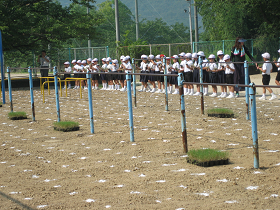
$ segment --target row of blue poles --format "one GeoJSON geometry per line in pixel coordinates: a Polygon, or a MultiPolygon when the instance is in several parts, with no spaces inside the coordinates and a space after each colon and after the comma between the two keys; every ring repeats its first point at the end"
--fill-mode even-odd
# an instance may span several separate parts
{"type": "MultiPolygon", "coordinates": [[[[259,168],[259,160],[258,141],[257,126],[256,103],[256,89],[253,83],[250,83],[250,92],[249,90],[250,96],[251,106],[251,116],[253,144],[254,164],[254,168],[259,168]]],[[[178,78],[179,92],[180,96],[181,114],[181,122],[182,134],[183,146],[184,152],[188,152],[187,139],[186,117],[185,114],[185,104],[183,86],[183,74],[179,72],[178,78]]],[[[133,114],[132,104],[131,83],[131,75],[127,73],[126,77],[127,83],[127,91],[128,101],[129,115],[130,137],[130,141],[134,143],[134,137],[133,114]]],[[[90,75],[88,70],[87,74],[88,88],[89,109],[90,121],[91,133],[94,133],[94,122],[93,118],[92,97],[92,93],[90,75]]],[[[60,108],[59,104],[58,83],[58,74],[57,69],[58,68],[54,67],[54,72],[55,90],[56,98],[57,118],[57,122],[60,122],[60,108]]],[[[30,86],[31,104],[32,112],[32,116],[33,122],[35,119],[35,110],[33,90],[33,85],[32,72],[30,68],[28,70],[29,74],[30,86]]],[[[11,110],[12,113],[13,111],[12,94],[12,90],[10,73],[10,69],[7,68],[8,77],[9,95],[11,110]]],[[[167,86],[165,86],[165,90],[167,93],[167,86]]],[[[203,89],[203,85],[201,85],[201,89],[203,89]]]]}

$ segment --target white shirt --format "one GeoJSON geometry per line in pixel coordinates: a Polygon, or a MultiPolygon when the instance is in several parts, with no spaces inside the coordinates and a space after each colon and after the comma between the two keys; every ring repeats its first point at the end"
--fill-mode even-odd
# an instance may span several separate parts
{"type": "Polygon", "coordinates": [[[156,64],[155,66],[151,61],[148,65],[149,68],[154,71],[155,69],[156,64]]]}
{"type": "Polygon", "coordinates": [[[171,71],[173,71],[169,68],[172,68],[172,64],[167,64],[167,74],[171,74],[171,71]]]}
{"type": "Polygon", "coordinates": [[[223,68],[222,67],[226,66],[225,65],[224,60],[223,58],[219,60],[218,67],[219,70],[223,68]]]}
{"type": "Polygon", "coordinates": [[[93,65],[92,68],[92,72],[98,72],[98,66],[97,65],[93,65]]]}
{"type": "MultiPolygon", "coordinates": [[[[276,63],[276,64],[278,67],[278,71],[280,71],[280,63],[276,63]]],[[[280,56],[278,60],[277,62],[280,62],[280,56]]]]}
{"type": "Polygon", "coordinates": [[[181,60],[180,66],[180,70],[184,70],[186,65],[186,62],[188,61],[184,60],[182,62],[181,60]]]}
{"type": "MultiPolygon", "coordinates": [[[[215,63],[209,63],[209,68],[211,71],[216,70],[217,70],[217,64],[215,63]]],[[[215,73],[217,72],[213,72],[211,73],[215,73]]]]}
{"type": "Polygon", "coordinates": [[[103,64],[101,68],[105,70],[107,68],[107,64],[103,64]]]}
{"type": "Polygon", "coordinates": [[[87,65],[83,67],[85,72],[86,72],[91,69],[90,68],[90,67],[91,66],[87,65]]]}
{"type": "MultiPolygon", "coordinates": [[[[48,62],[42,57],[40,57],[39,61],[41,66],[48,67],[50,62],[48,62]]],[[[49,57],[47,56],[45,56],[46,59],[50,61],[49,57]]]]}
{"type": "Polygon", "coordinates": [[[83,72],[83,66],[81,66],[77,65],[77,71],[79,72],[83,72]]]}
{"type": "MultiPolygon", "coordinates": [[[[209,63],[202,63],[202,68],[210,66],[209,65],[209,63]]],[[[208,62],[208,60],[206,59],[204,59],[203,62],[208,62]]]]}
{"type": "Polygon", "coordinates": [[[193,70],[191,68],[194,66],[192,60],[188,60],[190,61],[186,61],[186,66],[185,64],[184,72],[190,72],[193,70]]]}
{"type": "Polygon", "coordinates": [[[172,69],[173,67],[172,71],[178,71],[180,68],[179,62],[177,62],[173,64],[172,69]]]}
{"type": "Polygon", "coordinates": [[[131,63],[129,61],[128,63],[124,63],[125,69],[125,73],[130,73],[132,69],[131,63]]]}
{"type": "Polygon", "coordinates": [[[65,72],[70,73],[72,70],[70,66],[65,68],[65,72]]]}
{"type": "Polygon", "coordinates": [[[108,64],[107,67],[107,68],[110,72],[111,70],[112,72],[113,66],[112,64],[108,64]]]}
{"type": "Polygon", "coordinates": [[[146,71],[148,67],[148,63],[141,62],[140,68],[144,71],[146,71]]]}
{"type": "Polygon", "coordinates": [[[117,65],[111,65],[113,66],[112,71],[113,72],[117,72],[117,69],[119,69],[119,64],[115,64],[117,65]]]}
{"type": "MultiPolygon", "coordinates": [[[[226,66],[225,73],[226,74],[232,74],[235,72],[233,71],[226,66]]],[[[230,68],[235,69],[234,64],[231,62],[227,62],[227,64],[230,68]]]]}
{"type": "Polygon", "coordinates": [[[160,61],[158,62],[156,62],[155,71],[160,71],[159,66],[159,64],[163,63],[160,61]]]}
{"type": "Polygon", "coordinates": [[[266,74],[269,75],[271,74],[272,70],[273,67],[271,63],[268,63],[271,61],[267,61],[263,64],[262,69],[265,70],[266,70],[266,72],[262,72],[262,75],[266,74]]]}
{"type": "Polygon", "coordinates": [[[193,63],[194,67],[199,69],[200,67],[199,63],[197,62],[199,61],[194,60],[193,63]]]}
{"type": "Polygon", "coordinates": [[[78,71],[78,69],[79,65],[77,63],[74,67],[73,73],[77,73],[78,71]]]}

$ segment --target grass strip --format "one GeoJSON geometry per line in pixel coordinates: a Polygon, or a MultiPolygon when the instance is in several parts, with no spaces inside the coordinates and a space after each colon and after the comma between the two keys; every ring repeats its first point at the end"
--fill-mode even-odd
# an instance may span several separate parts
{"type": "Polygon", "coordinates": [[[26,119],[27,117],[26,113],[24,112],[10,112],[9,114],[8,112],[8,117],[11,119],[26,119]]]}
{"type": "Polygon", "coordinates": [[[54,129],[60,131],[72,131],[79,130],[79,124],[78,122],[68,121],[63,121],[59,122],[55,122],[54,125],[54,129]]]}
{"type": "Polygon", "coordinates": [[[234,114],[232,110],[224,108],[217,108],[213,109],[207,110],[207,113],[210,114],[234,114]]]}
{"type": "Polygon", "coordinates": [[[213,149],[197,149],[195,150],[191,150],[187,153],[188,155],[188,159],[192,161],[201,162],[215,161],[220,160],[225,160],[229,158],[229,153],[227,152],[222,151],[213,149]]]}

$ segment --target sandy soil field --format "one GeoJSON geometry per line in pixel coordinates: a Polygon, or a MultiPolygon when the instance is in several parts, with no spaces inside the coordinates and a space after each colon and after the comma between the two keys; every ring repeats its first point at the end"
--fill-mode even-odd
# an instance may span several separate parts
{"type": "MultiPolygon", "coordinates": [[[[137,93],[137,107],[133,109],[135,133],[135,142],[130,142],[127,99],[127,93],[116,91],[93,91],[94,134],[91,134],[87,96],[87,91],[83,90],[83,99],[79,99],[78,90],[69,90],[69,97],[60,97],[61,119],[80,122],[80,130],[66,133],[53,130],[53,124],[56,120],[56,111],[54,89],[46,99],[46,103],[42,102],[41,92],[37,88],[34,92],[35,98],[36,122],[32,121],[29,90],[13,90],[14,111],[25,111],[29,115],[27,120],[11,121],[6,117],[10,109],[8,102],[0,108],[0,209],[177,209],[280,209],[280,178],[280,130],[280,100],[268,101],[257,101],[260,168],[254,170],[251,126],[251,122],[246,120],[246,106],[243,92],[239,98],[224,99],[205,97],[205,110],[216,107],[224,107],[232,109],[236,116],[231,119],[212,118],[200,114],[200,97],[185,96],[188,145],[189,149],[208,148],[224,150],[230,152],[230,164],[205,168],[187,163],[182,144],[179,95],[169,95],[169,111],[165,111],[164,94],[137,93]]],[[[260,75],[250,77],[253,81],[260,85],[260,75]]],[[[280,89],[275,89],[275,93],[279,93],[280,89]]],[[[5,99],[9,101],[8,92],[5,99]]],[[[262,93],[259,88],[258,97],[262,93]]]]}

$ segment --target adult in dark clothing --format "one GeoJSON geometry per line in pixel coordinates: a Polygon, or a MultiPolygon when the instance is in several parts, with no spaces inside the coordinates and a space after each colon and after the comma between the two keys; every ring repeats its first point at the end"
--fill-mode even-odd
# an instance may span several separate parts
{"type": "MultiPolygon", "coordinates": [[[[245,41],[246,43],[246,40],[240,37],[237,37],[235,43],[236,44],[232,47],[231,54],[231,60],[234,62],[244,62],[245,60],[245,54],[247,54],[250,59],[254,62],[254,59],[250,53],[248,49],[244,44],[245,41]]],[[[245,78],[244,63],[234,63],[235,68],[234,77],[234,84],[245,84],[245,78]]],[[[239,95],[239,90],[242,91],[246,90],[245,89],[244,87],[238,87],[240,88],[235,87],[236,95],[237,98],[239,95]]]]}

